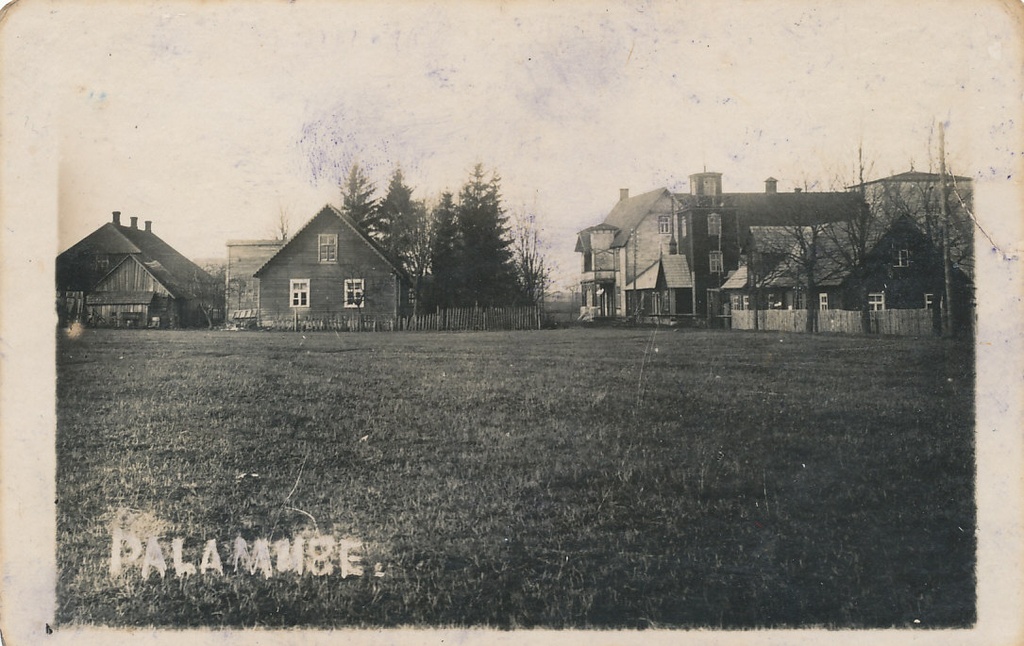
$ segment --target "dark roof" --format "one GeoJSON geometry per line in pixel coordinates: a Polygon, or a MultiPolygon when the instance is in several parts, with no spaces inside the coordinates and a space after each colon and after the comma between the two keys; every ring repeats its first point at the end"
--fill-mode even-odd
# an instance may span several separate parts
{"type": "Polygon", "coordinates": [[[298,238],[303,231],[322,215],[329,214],[339,219],[353,231],[369,246],[400,276],[406,281],[411,282],[411,278],[398,261],[382,248],[380,244],[343,212],[328,203],[315,215],[308,221],[283,245],[254,272],[253,276],[257,277],[286,249],[298,238]]]}
{"type": "Polygon", "coordinates": [[[793,192],[789,193],[723,193],[723,206],[736,208],[742,226],[775,225],[809,225],[850,219],[856,215],[864,203],[859,194],[851,192],[793,192]]]}
{"type": "Polygon", "coordinates": [[[114,255],[131,255],[140,261],[175,297],[194,296],[191,285],[195,277],[212,283],[215,279],[152,232],[108,222],[58,256],[58,282],[78,288],[82,291],[89,289],[95,284],[80,284],[85,278],[78,261],[97,254],[114,255]]]}

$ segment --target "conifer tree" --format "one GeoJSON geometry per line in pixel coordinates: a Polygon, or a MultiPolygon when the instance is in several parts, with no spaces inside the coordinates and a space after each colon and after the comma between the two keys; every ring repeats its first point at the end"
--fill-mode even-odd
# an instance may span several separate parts
{"type": "Polygon", "coordinates": [[[380,238],[380,219],[377,200],[374,195],[376,189],[372,182],[366,177],[358,163],[354,161],[342,190],[342,211],[347,215],[359,226],[376,238],[380,238]]]}
{"type": "Polygon", "coordinates": [[[446,191],[442,195],[439,203],[434,207],[432,215],[433,229],[429,254],[431,271],[433,279],[430,302],[432,306],[441,308],[458,306],[462,291],[461,252],[462,247],[457,219],[457,208],[452,193],[446,191]]]}
{"type": "Polygon", "coordinates": [[[508,219],[501,204],[500,178],[495,172],[489,180],[485,179],[483,164],[477,164],[461,191],[457,212],[457,222],[462,244],[460,265],[464,279],[460,299],[463,305],[498,306],[507,305],[518,300],[518,291],[510,247],[511,241],[508,226],[508,219]]]}

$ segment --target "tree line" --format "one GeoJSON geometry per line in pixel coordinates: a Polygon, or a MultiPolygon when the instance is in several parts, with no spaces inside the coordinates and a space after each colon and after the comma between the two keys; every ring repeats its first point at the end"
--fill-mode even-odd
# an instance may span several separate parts
{"type": "Polygon", "coordinates": [[[402,265],[411,278],[415,313],[434,311],[439,308],[481,306],[535,305],[542,301],[550,279],[550,271],[542,250],[537,224],[534,215],[521,213],[512,221],[502,201],[500,178],[496,171],[487,174],[482,164],[476,164],[457,195],[445,190],[434,203],[412,197],[414,189],[408,185],[400,168],[393,171],[383,196],[378,196],[376,187],[357,163],[353,163],[341,187],[341,210],[402,265]]]}

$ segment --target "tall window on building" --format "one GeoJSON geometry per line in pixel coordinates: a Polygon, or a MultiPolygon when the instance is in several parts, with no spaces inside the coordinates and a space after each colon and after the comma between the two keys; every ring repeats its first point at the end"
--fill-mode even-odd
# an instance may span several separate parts
{"type": "Polygon", "coordinates": [[[910,263],[910,253],[908,249],[898,249],[895,254],[894,265],[897,267],[908,267],[910,263]]]}
{"type": "Polygon", "coordinates": [[[724,269],[723,260],[723,253],[720,251],[711,251],[709,254],[709,271],[712,273],[722,273],[724,269]]]}
{"type": "Polygon", "coordinates": [[[884,293],[868,293],[868,307],[870,311],[881,311],[885,309],[885,297],[884,293]]]}
{"type": "Polygon", "coordinates": [[[318,236],[319,262],[324,263],[331,263],[337,261],[337,234],[321,234],[318,236]]]}
{"type": "Polygon", "coordinates": [[[930,310],[933,308],[934,302],[934,295],[931,293],[924,293],[924,308],[930,310]]]}
{"type": "Polygon", "coordinates": [[[658,217],[659,234],[669,234],[671,231],[671,216],[667,215],[662,215],[658,217]]]}
{"type": "Polygon", "coordinates": [[[356,308],[361,307],[364,301],[364,279],[346,279],[344,284],[345,294],[345,299],[344,306],[347,308],[356,308]]]}
{"type": "Polygon", "coordinates": [[[707,219],[708,227],[708,236],[721,236],[721,216],[717,214],[710,214],[707,219]]]}
{"type": "Polygon", "coordinates": [[[679,225],[680,229],[679,238],[681,239],[687,237],[688,233],[688,217],[684,215],[680,217],[679,225]]]}
{"type": "Polygon", "coordinates": [[[290,279],[290,307],[308,307],[309,303],[310,281],[307,279],[290,279]]]}

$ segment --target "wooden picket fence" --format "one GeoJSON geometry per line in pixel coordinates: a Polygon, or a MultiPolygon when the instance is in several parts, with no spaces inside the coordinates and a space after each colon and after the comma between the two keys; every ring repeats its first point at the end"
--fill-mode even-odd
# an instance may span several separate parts
{"type": "Polygon", "coordinates": [[[403,317],[387,317],[353,314],[343,314],[261,317],[260,326],[264,328],[298,331],[314,331],[318,330],[356,332],[427,331],[454,331],[533,330],[541,328],[541,308],[533,305],[528,307],[486,308],[479,307],[442,309],[434,313],[403,317]]]}
{"type": "MultiPolygon", "coordinates": [[[[925,309],[893,309],[869,312],[869,326],[871,334],[911,336],[926,336],[934,334],[933,321],[933,312],[925,309]]],[[[792,332],[801,333],[806,331],[806,310],[772,310],[758,311],[758,326],[754,325],[754,310],[734,310],[731,314],[731,325],[732,329],[792,332]]],[[[861,312],[846,310],[818,310],[816,331],[832,333],[862,334],[861,312]]]]}

